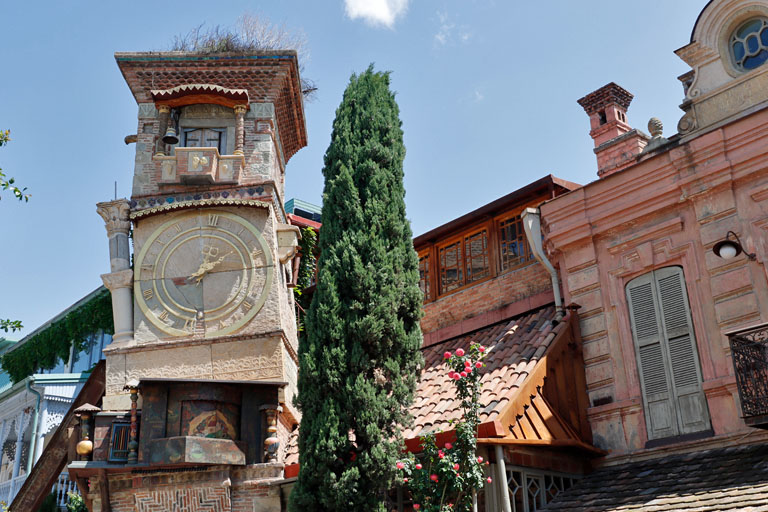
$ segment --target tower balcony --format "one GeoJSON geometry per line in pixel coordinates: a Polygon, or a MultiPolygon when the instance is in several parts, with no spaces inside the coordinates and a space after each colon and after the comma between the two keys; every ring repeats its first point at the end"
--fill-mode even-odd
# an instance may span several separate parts
{"type": "Polygon", "coordinates": [[[157,155],[153,157],[157,167],[158,177],[157,181],[161,185],[200,185],[223,184],[237,184],[245,164],[245,158],[242,154],[228,155],[220,155],[218,149],[214,147],[176,147],[173,155],[166,156],[157,155]]]}
{"type": "Polygon", "coordinates": [[[768,323],[726,333],[729,339],[737,385],[740,399],[743,418],[746,424],[753,427],[768,429],[768,323]]]}

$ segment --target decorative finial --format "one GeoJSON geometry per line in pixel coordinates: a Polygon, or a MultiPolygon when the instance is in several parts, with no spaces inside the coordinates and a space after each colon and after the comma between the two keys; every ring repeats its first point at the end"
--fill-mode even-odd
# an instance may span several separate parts
{"type": "Polygon", "coordinates": [[[655,117],[652,117],[648,123],[648,128],[650,133],[652,137],[656,138],[657,137],[661,137],[663,132],[663,126],[662,121],[655,117]]]}

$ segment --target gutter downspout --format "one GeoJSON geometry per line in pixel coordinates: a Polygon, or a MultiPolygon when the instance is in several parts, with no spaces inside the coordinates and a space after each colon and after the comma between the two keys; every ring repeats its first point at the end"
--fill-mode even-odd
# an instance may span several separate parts
{"type": "Polygon", "coordinates": [[[507,480],[505,464],[503,450],[501,445],[497,444],[495,447],[495,452],[498,471],[499,474],[497,475],[498,483],[497,483],[501,499],[503,512],[512,512],[511,503],[509,493],[507,486],[507,480]]]}
{"type": "Polygon", "coordinates": [[[29,453],[26,471],[27,476],[30,474],[33,466],[36,461],[36,449],[38,434],[38,429],[40,410],[42,397],[41,393],[31,387],[32,378],[26,381],[26,390],[37,396],[37,402],[35,408],[29,453]]]}
{"type": "Polygon", "coordinates": [[[541,231],[540,210],[537,208],[526,208],[521,214],[524,230],[534,256],[549,272],[551,277],[556,310],[555,322],[559,323],[565,315],[562,305],[557,271],[547,258],[543,249],[541,231]]]}

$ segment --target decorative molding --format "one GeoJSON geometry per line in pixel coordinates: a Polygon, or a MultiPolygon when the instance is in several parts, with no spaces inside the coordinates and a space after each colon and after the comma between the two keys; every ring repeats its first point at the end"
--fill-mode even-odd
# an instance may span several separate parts
{"type": "Polygon", "coordinates": [[[249,199],[233,199],[214,198],[208,199],[182,201],[176,201],[134,212],[130,214],[131,220],[149,216],[164,212],[172,211],[190,208],[220,206],[239,206],[265,208],[269,208],[270,204],[259,200],[249,199]]]}
{"type": "Polygon", "coordinates": [[[683,230],[683,220],[679,217],[674,218],[649,227],[643,230],[641,234],[631,239],[619,242],[613,245],[607,247],[609,253],[614,254],[621,252],[629,248],[633,249],[648,241],[652,241],[655,239],[667,234],[679,232],[683,230]]]}
{"type": "Polygon", "coordinates": [[[130,202],[126,199],[120,199],[112,201],[97,203],[97,212],[103,219],[105,223],[105,227],[110,237],[119,233],[128,234],[130,227],[129,213],[130,211],[130,202]]]}
{"type": "Polygon", "coordinates": [[[124,288],[131,288],[133,285],[133,270],[129,269],[101,275],[102,280],[106,288],[113,292],[117,289],[124,288]]]}

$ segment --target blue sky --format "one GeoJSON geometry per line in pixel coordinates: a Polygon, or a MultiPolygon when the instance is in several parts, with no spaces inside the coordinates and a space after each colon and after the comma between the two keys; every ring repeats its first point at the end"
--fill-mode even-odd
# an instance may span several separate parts
{"type": "Polygon", "coordinates": [[[672,52],[689,42],[691,29],[706,0],[661,1],[595,0],[522,1],[516,0],[319,0],[135,2],[5,2],[0,9],[0,129],[11,128],[12,143],[0,149],[0,167],[33,195],[29,203],[20,204],[5,194],[0,202],[0,317],[21,319],[25,326],[22,336],[101,284],[99,275],[109,270],[106,232],[94,204],[114,197],[115,180],[119,197],[130,196],[134,146],[125,146],[123,136],[136,132],[136,105],[113,59],[114,51],[166,50],[174,37],[198,25],[232,25],[242,13],[259,14],[306,35],[310,52],[304,74],[320,86],[316,100],[305,105],[309,145],[292,158],[287,169],[287,196],[320,203],[322,158],[328,144],[334,114],[351,73],[364,70],[371,62],[379,70],[390,70],[405,131],[407,212],[417,235],[550,173],[581,184],[597,179],[587,117],[575,100],[613,80],[636,95],[628,114],[630,124],[645,131],[648,119],[654,115],[664,121],[666,137],[675,134],[683,93],[676,77],[689,69],[672,52]]]}

